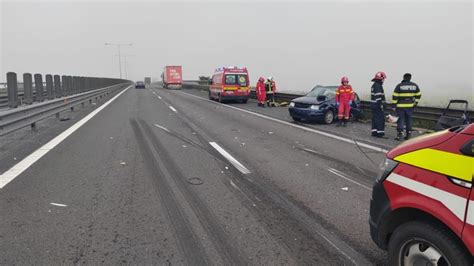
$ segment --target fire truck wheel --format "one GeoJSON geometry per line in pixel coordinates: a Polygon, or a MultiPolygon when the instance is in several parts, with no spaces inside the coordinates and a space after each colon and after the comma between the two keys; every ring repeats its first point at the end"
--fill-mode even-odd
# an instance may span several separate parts
{"type": "Polygon", "coordinates": [[[396,229],[392,235],[388,247],[388,257],[389,265],[469,265],[473,265],[465,248],[459,242],[453,234],[446,229],[427,222],[421,222],[415,221],[403,224],[396,229]]]}
{"type": "Polygon", "coordinates": [[[242,99],[242,103],[246,104],[248,101],[248,99],[244,99],[243,101],[242,99]]]}
{"type": "Polygon", "coordinates": [[[208,96],[210,100],[213,100],[212,96],[210,91],[209,90],[208,96]]]}

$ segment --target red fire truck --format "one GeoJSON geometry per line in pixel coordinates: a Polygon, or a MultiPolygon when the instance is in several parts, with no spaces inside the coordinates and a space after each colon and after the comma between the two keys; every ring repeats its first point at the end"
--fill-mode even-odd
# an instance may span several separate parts
{"type": "Polygon", "coordinates": [[[410,140],[390,151],[387,156],[382,174],[377,179],[373,188],[370,210],[370,226],[372,238],[379,247],[388,251],[389,265],[473,265],[474,247],[474,192],[472,186],[472,182],[474,171],[474,124],[468,124],[410,140]]]}
{"type": "Polygon", "coordinates": [[[247,102],[250,94],[250,85],[248,72],[245,67],[224,67],[216,69],[216,70],[212,77],[209,92],[209,99],[215,99],[222,102],[229,100],[236,100],[241,101],[245,104],[247,102]]]}

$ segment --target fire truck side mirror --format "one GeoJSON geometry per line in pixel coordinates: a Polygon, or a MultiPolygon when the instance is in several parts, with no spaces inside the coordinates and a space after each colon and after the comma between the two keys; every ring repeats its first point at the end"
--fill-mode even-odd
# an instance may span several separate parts
{"type": "Polygon", "coordinates": [[[472,157],[474,157],[474,139],[469,141],[465,144],[464,144],[460,151],[463,154],[472,157]]]}

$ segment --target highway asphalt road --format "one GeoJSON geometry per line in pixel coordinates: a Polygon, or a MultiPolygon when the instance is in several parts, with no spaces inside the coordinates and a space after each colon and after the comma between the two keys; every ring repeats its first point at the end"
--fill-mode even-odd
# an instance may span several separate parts
{"type": "MultiPolygon", "coordinates": [[[[351,124],[348,128],[336,129],[332,126],[302,125],[289,122],[285,108],[256,108],[253,100],[246,104],[221,104],[207,100],[204,92],[185,90],[167,90],[153,86],[146,89],[129,88],[94,116],[10,182],[0,189],[0,264],[218,264],[284,264],[351,265],[384,264],[387,255],[373,244],[369,235],[368,221],[371,186],[384,156],[383,151],[395,145],[391,140],[373,140],[365,136],[367,125],[351,124]],[[360,145],[354,145],[353,139],[360,140],[360,145]]],[[[41,134],[42,143],[57,136],[60,127],[52,125],[41,134]]],[[[26,148],[21,146],[20,157],[13,161],[3,159],[5,171],[27,156],[26,148]]],[[[3,158],[12,157],[20,148],[3,143],[3,158]]],[[[31,153],[41,145],[32,145],[31,153]]]]}

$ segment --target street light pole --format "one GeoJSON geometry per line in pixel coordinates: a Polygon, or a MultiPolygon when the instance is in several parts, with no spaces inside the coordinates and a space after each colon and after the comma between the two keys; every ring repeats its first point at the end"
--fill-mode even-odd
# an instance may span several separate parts
{"type": "Polygon", "coordinates": [[[104,43],[104,45],[109,46],[117,46],[119,55],[119,71],[120,79],[122,78],[122,74],[121,57],[121,46],[131,46],[134,44],[130,43],[104,43]]]}
{"type": "Polygon", "coordinates": [[[119,54],[115,56],[123,57],[124,61],[124,68],[125,76],[126,80],[128,78],[127,67],[127,57],[133,57],[136,55],[124,54],[126,55],[121,55],[119,51],[119,54]]]}

